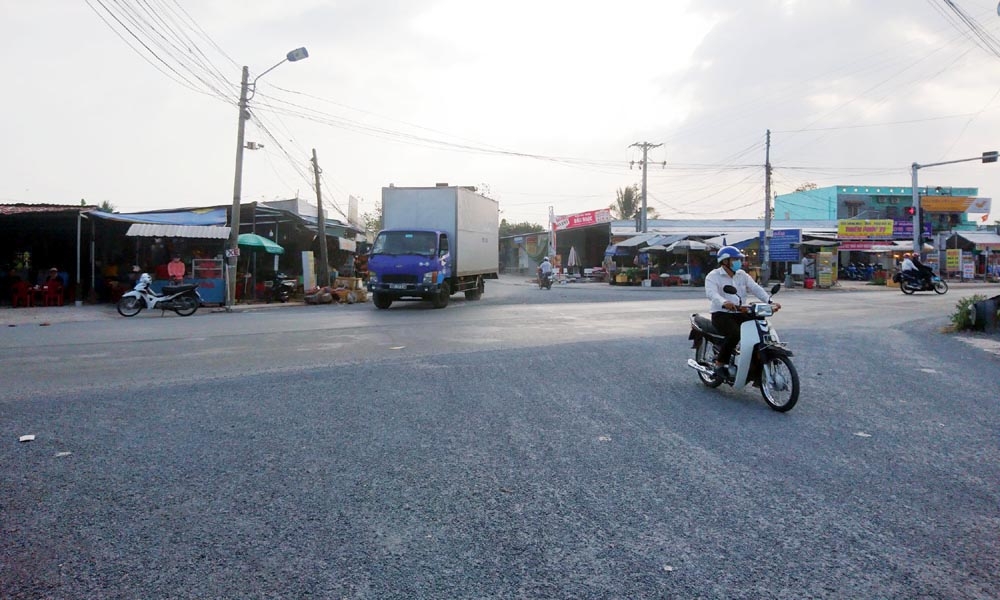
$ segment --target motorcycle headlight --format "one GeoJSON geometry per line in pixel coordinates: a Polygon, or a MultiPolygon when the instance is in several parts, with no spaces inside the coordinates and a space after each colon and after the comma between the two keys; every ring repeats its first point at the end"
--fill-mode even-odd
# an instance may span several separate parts
{"type": "Polygon", "coordinates": [[[761,303],[754,306],[754,312],[755,316],[760,317],[769,317],[773,315],[773,305],[761,303]]]}
{"type": "Polygon", "coordinates": [[[423,282],[424,284],[428,285],[432,284],[436,282],[438,276],[438,272],[434,271],[424,273],[423,282]]]}

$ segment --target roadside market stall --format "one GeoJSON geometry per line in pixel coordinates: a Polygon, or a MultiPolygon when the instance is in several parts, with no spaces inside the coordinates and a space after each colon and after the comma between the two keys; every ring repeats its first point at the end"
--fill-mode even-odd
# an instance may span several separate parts
{"type": "Polygon", "coordinates": [[[205,303],[220,304],[225,303],[225,270],[223,256],[230,229],[226,226],[200,226],[136,223],[129,227],[125,237],[136,238],[136,249],[140,270],[150,273],[153,277],[152,289],[158,293],[170,283],[165,266],[171,255],[179,255],[186,268],[183,283],[198,283],[198,291],[205,303]]]}

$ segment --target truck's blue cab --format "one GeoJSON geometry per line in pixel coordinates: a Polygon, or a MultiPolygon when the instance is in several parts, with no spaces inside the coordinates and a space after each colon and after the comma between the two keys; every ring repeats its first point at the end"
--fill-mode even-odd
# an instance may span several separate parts
{"type": "Polygon", "coordinates": [[[368,263],[369,276],[368,287],[373,293],[373,300],[379,308],[387,307],[394,300],[409,298],[429,299],[435,302],[435,306],[442,301],[447,305],[447,298],[452,292],[448,284],[452,277],[452,261],[449,238],[445,232],[434,230],[383,230],[377,236],[372,247],[368,263]]]}

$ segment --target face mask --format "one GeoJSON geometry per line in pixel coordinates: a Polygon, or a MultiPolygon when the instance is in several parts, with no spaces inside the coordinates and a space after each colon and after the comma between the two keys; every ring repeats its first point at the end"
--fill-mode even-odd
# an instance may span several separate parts
{"type": "Polygon", "coordinates": [[[740,260],[732,260],[731,263],[731,270],[736,271],[740,270],[742,266],[742,261],[740,260]]]}

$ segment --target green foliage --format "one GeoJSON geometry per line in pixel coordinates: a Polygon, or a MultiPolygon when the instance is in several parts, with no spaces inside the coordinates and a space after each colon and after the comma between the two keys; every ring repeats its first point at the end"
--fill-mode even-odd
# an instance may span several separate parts
{"type": "Polygon", "coordinates": [[[364,227],[366,235],[370,241],[373,240],[375,235],[382,229],[383,219],[382,208],[380,203],[377,203],[373,212],[366,212],[361,215],[362,223],[364,227]]]}
{"type": "MultiPolygon", "coordinates": [[[[634,184],[625,188],[619,188],[617,191],[617,197],[615,202],[609,206],[613,217],[619,220],[626,220],[635,218],[641,209],[642,199],[638,184],[634,184]]],[[[647,206],[647,218],[658,218],[657,212],[654,208],[647,206]]]]}
{"type": "Polygon", "coordinates": [[[955,329],[958,330],[973,329],[972,317],[972,313],[975,303],[986,299],[985,295],[977,294],[969,297],[961,298],[956,305],[956,312],[951,315],[950,319],[955,329]]]}
{"type": "Polygon", "coordinates": [[[540,225],[535,223],[526,222],[514,223],[512,224],[507,222],[506,219],[502,219],[499,226],[499,234],[502,238],[504,236],[517,235],[531,233],[539,233],[547,230],[540,225]]]}

